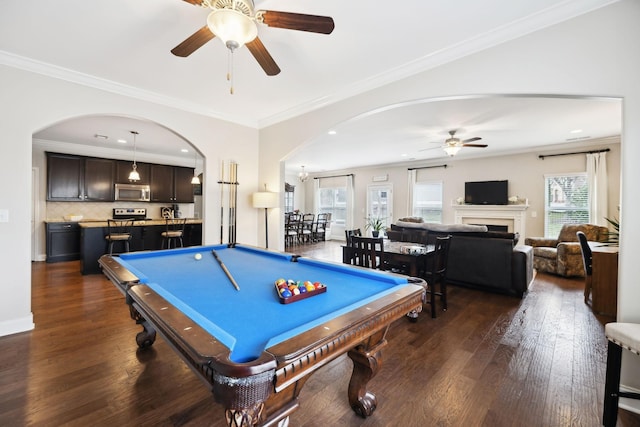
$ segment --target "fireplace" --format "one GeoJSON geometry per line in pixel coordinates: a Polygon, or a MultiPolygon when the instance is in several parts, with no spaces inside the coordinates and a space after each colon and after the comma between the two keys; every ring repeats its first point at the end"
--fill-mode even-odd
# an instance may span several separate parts
{"type": "Polygon", "coordinates": [[[453,207],[455,215],[454,223],[459,224],[475,224],[486,225],[490,231],[506,231],[515,233],[519,233],[519,241],[524,241],[526,226],[526,210],[529,204],[491,205],[462,205],[454,204],[453,207]]]}

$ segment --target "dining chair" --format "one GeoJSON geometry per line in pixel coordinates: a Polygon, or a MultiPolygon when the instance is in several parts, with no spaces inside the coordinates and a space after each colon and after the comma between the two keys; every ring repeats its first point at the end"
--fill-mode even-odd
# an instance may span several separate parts
{"type": "Polygon", "coordinates": [[[352,242],[351,237],[356,236],[362,236],[361,230],[359,229],[353,229],[351,230],[345,230],[346,244],[348,246],[352,246],[352,242]]]}
{"type": "Polygon", "coordinates": [[[627,350],[636,355],[640,355],[640,324],[615,322],[610,322],[605,325],[605,335],[608,341],[603,412],[603,425],[606,427],[615,427],[617,420],[619,398],[640,399],[640,393],[620,390],[620,386],[622,351],[623,349],[627,350]]]}
{"type": "Polygon", "coordinates": [[[351,263],[362,267],[385,270],[385,264],[383,238],[374,238],[358,236],[351,236],[351,242],[352,254],[351,263]]]}
{"type": "Polygon", "coordinates": [[[315,214],[311,214],[303,214],[298,229],[298,240],[301,242],[311,242],[313,234],[313,230],[315,217],[315,214]]]}
{"type": "Polygon", "coordinates": [[[108,243],[108,251],[111,256],[113,253],[113,247],[115,243],[119,242],[124,244],[123,248],[125,253],[130,251],[131,230],[134,220],[132,219],[107,219],[107,233],[104,237],[108,243]]]}
{"type": "Polygon", "coordinates": [[[328,221],[328,214],[324,213],[319,213],[317,216],[313,232],[313,241],[320,241],[318,240],[326,241],[326,229],[328,221]]]}
{"type": "Polygon", "coordinates": [[[447,298],[446,275],[447,264],[451,235],[443,236],[432,235],[427,238],[427,249],[433,248],[433,250],[428,252],[424,262],[423,278],[427,283],[427,294],[430,296],[428,302],[431,307],[431,314],[432,318],[436,318],[436,297],[440,297],[443,312],[447,310],[447,298]],[[435,289],[438,285],[438,290],[435,289]]]}
{"type": "Polygon", "coordinates": [[[577,231],[576,234],[578,238],[580,244],[583,261],[585,276],[584,301],[586,303],[588,303],[592,288],[592,251],[588,243],[586,235],[581,231],[577,231]]]}
{"type": "Polygon", "coordinates": [[[285,217],[285,246],[292,245],[298,237],[298,230],[300,219],[300,215],[296,213],[288,213],[285,217]]]}
{"type": "Polygon", "coordinates": [[[161,232],[162,242],[162,248],[164,249],[166,243],[166,248],[169,249],[171,248],[171,244],[173,241],[173,247],[176,248],[179,241],[181,247],[183,247],[183,240],[184,228],[186,224],[186,218],[166,218],[165,221],[165,231],[161,232]]]}

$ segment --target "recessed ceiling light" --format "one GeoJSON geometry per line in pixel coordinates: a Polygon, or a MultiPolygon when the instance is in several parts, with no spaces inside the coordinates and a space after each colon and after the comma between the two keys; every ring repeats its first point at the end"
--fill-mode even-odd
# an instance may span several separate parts
{"type": "Polygon", "coordinates": [[[95,134],[94,136],[95,138],[107,140],[108,138],[108,136],[100,134],[95,134]]]}
{"type": "Polygon", "coordinates": [[[127,143],[127,140],[123,139],[118,139],[117,142],[120,143],[127,143]]]}
{"type": "Polygon", "coordinates": [[[406,153],[402,153],[401,156],[401,157],[405,157],[408,155],[406,153]]]}
{"type": "Polygon", "coordinates": [[[332,130],[328,131],[329,136],[330,135],[334,135],[338,133],[334,130],[332,130]]]}
{"type": "Polygon", "coordinates": [[[574,134],[583,132],[583,130],[581,129],[573,129],[575,130],[571,130],[570,133],[574,134]]]}
{"type": "Polygon", "coordinates": [[[189,152],[189,150],[184,148],[180,150],[182,151],[180,152],[187,153],[189,152]]]}

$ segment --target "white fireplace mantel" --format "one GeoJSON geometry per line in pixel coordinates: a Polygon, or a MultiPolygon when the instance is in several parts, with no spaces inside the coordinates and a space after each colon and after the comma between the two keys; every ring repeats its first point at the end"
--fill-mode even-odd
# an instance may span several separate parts
{"type": "Polygon", "coordinates": [[[526,211],[530,205],[526,204],[490,205],[478,205],[452,204],[455,213],[454,223],[459,224],[503,225],[508,227],[508,232],[519,233],[520,241],[524,239],[526,227],[526,211]]]}

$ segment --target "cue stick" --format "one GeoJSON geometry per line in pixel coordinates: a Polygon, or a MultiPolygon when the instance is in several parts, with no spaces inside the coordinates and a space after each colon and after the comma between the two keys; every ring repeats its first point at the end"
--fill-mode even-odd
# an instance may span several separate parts
{"type": "Polygon", "coordinates": [[[224,219],[224,206],[223,208],[224,200],[224,160],[222,160],[221,165],[221,171],[220,192],[220,196],[221,194],[220,201],[221,208],[220,211],[220,242],[222,245],[223,241],[223,233],[224,227],[223,229],[224,219]]]}
{"type": "Polygon", "coordinates": [[[215,258],[223,270],[230,281],[237,291],[241,290],[233,277],[223,262],[219,258],[216,252],[216,250],[212,250],[212,253],[215,258]]]}

